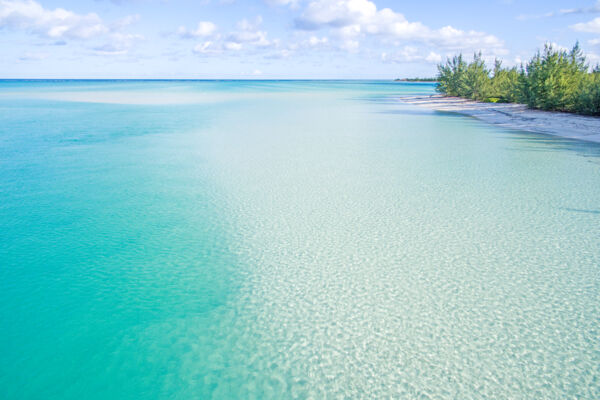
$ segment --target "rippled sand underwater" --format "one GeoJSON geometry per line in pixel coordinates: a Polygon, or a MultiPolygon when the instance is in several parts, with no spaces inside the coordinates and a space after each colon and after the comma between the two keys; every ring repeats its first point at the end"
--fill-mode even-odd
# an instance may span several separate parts
{"type": "Polygon", "coordinates": [[[0,397],[9,399],[154,398],[315,398],[600,398],[600,145],[495,128],[466,117],[420,110],[393,102],[395,95],[431,93],[434,86],[377,82],[0,82],[0,397]]]}

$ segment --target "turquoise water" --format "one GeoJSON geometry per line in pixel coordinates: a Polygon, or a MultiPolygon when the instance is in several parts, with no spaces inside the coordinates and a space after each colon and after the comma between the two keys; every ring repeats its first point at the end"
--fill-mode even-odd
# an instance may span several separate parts
{"type": "Polygon", "coordinates": [[[396,103],[394,96],[433,92],[433,85],[377,82],[292,82],[240,81],[172,82],[90,81],[38,82],[2,81],[0,91],[0,399],[381,398],[600,398],[600,145],[501,129],[458,115],[432,112],[396,103]]]}

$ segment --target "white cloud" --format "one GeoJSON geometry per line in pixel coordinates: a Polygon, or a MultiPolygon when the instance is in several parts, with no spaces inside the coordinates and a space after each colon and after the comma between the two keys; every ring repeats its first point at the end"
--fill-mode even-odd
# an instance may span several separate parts
{"type": "Polygon", "coordinates": [[[252,21],[249,20],[244,18],[236,24],[237,29],[243,31],[253,31],[258,30],[263,21],[262,16],[259,15],[252,21]]]}
{"type": "Polygon", "coordinates": [[[360,24],[352,24],[354,25],[349,25],[341,27],[336,29],[332,32],[334,36],[347,40],[353,38],[355,38],[361,34],[362,29],[360,24]]]}
{"type": "Polygon", "coordinates": [[[331,29],[333,35],[339,37],[344,42],[357,42],[359,37],[376,36],[398,41],[425,43],[448,50],[481,50],[485,53],[506,54],[503,41],[492,35],[476,31],[465,31],[449,26],[434,30],[419,22],[411,22],[406,19],[403,14],[396,12],[389,8],[378,10],[376,4],[369,0],[314,0],[309,3],[295,23],[297,29],[308,30],[331,29]]]}
{"type": "Polygon", "coordinates": [[[178,34],[182,37],[187,38],[191,38],[208,37],[214,34],[217,30],[217,26],[213,22],[207,21],[200,21],[197,26],[196,29],[190,30],[182,26],[178,28],[178,34]]]}
{"type": "Polygon", "coordinates": [[[121,48],[120,47],[116,45],[111,43],[108,43],[103,45],[94,47],[93,49],[95,54],[97,55],[110,56],[116,56],[123,55],[127,54],[127,49],[121,48]]]}
{"type": "Polygon", "coordinates": [[[588,22],[582,23],[578,23],[571,26],[572,29],[576,31],[583,32],[596,33],[600,33],[600,17],[598,17],[588,22]]]}
{"type": "MultiPolygon", "coordinates": [[[[277,41],[272,41],[267,38],[267,32],[260,30],[260,26],[262,23],[262,17],[258,16],[253,22],[246,19],[241,20],[237,25],[237,30],[229,33],[226,39],[229,43],[234,43],[241,49],[242,44],[247,44],[259,47],[269,47],[277,44],[277,41]]],[[[237,49],[237,46],[232,46],[237,49]]]]}
{"type": "Polygon", "coordinates": [[[374,2],[367,0],[317,0],[310,2],[300,18],[296,19],[296,25],[299,29],[314,30],[326,27],[337,28],[340,36],[356,36],[362,33],[376,35],[389,35],[398,38],[405,38],[409,39],[427,36],[429,29],[419,22],[408,22],[403,15],[388,8],[378,10],[374,2]]]}
{"type": "Polygon", "coordinates": [[[557,13],[553,12],[547,12],[547,13],[531,15],[527,14],[522,14],[517,16],[516,19],[522,21],[537,19],[548,18],[553,17],[557,15],[557,13]]]}
{"type": "Polygon", "coordinates": [[[394,62],[409,62],[420,61],[424,59],[424,55],[420,54],[417,48],[410,46],[405,46],[404,48],[398,51],[393,54],[386,53],[382,53],[381,60],[387,62],[389,61],[394,62]]]}
{"type": "Polygon", "coordinates": [[[370,34],[378,34],[389,35],[401,39],[425,38],[430,30],[420,22],[408,22],[402,14],[394,12],[390,9],[382,9],[371,19],[366,21],[365,27],[365,31],[370,34]]]}
{"type": "Polygon", "coordinates": [[[131,25],[139,21],[141,18],[139,14],[133,14],[135,15],[130,15],[123,18],[119,20],[112,24],[112,28],[115,29],[121,29],[131,25]]]}
{"type": "Polygon", "coordinates": [[[214,42],[212,41],[207,41],[198,44],[193,48],[193,52],[197,54],[213,54],[220,53],[221,51],[222,50],[216,47],[214,42]]]}
{"type": "Polygon", "coordinates": [[[307,45],[311,47],[314,47],[327,44],[328,43],[328,39],[329,38],[325,37],[320,38],[316,36],[311,36],[306,42],[307,45]]]}
{"type": "Polygon", "coordinates": [[[295,9],[298,5],[300,0],[265,0],[266,3],[273,6],[289,6],[295,9]]]}
{"type": "Polygon", "coordinates": [[[595,46],[600,45],[600,38],[596,38],[598,39],[592,39],[588,41],[589,44],[593,46],[595,46]]]}
{"type": "Polygon", "coordinates": [[[296,19],[296,27],[307,30],[318,29],[327,26],[339,28],[350,25],[363,23],[376,15],[377,11],[375,4],[368,0],[315,0],[310,2],[300,17],[296,19]]]}
{"type": "Polygon", "coordinates": [[[588,53],[590,52],[586,53],[586,59],[589,61],[591,66],[600,65],[600,55],[593,53],[588,53]]]}
{"type": "Polygon", "coordinates": [[[136,34],[123,33],[115,32],[110,35],[107,42],[101,46],[97,46],[93,48],[95,54],[100,55],[122,55],[127,54],[136,42],[144,40],[144,36],[136,34]]]}
{"type": "Polygon", "coordinates": [[[248,43],[263,47],[268,46],[272,43],[267,38],[267,33],[264,31],[237,31],[235,32],[231,32],[227,37],[230,42],[239,43],[248,43]]]}
{"type": "MultiPolygon", "coordinates": [[[[122,4],[138,2],[139,1],[144,1],[142,0],[110,0],[112,3],[120,5],[122,4]]],[[[100,0],[95,0],[98,1],[102,1],[100,0]]]]}
{"type": "Polygon", "coordinates": [[[225,42],[223,46],[225,50],[238,51],[242,49],[242,44],[234,42],[225,42]]]}
{"type": "MultiPolygon", "coordinates": [[[[262,22],[262,17],[258,16],[253,20],[243,19],[236,24],[236,29],[224,35],[214,35],[215,30],[209,25],[204,25],[202,30],[200,25],[196,31],[201,32],[206,36],[212,36],[210,40],[198,44],[193,48],[193,52],[200,55],[220,54],[226,52],[239,52],[243,50],[252,50],[258,48],[275,48],[279,46],[279,40],[270,40],[266,31],[260,29],[262,22]]],[[[179,34],[185,37],[190,37],[190,35],[182,35],[182,33],[189,33],[180,29],[179,34]]],[[[196,37],[203,37],[199,33],[196,37]]]]}
{"type": "Polygon", "coordinates": [[[550,46],[552,49],[565,52],[569,52],[570,50],[568,47],[561,45],[555,42],[547,42],[546,41],[545,46],[550,46]]]}
{"type": "Polygon", "coordinates": [[[594,6],[588,7],[579,8],[563,9],[559,10],[558,14],[560,15],[579,14],[583,14],[600,13],[600,0],[598,0],[594,6]]]}
{"type": "Polygon", "coordinates": [[[442,61],[442,56],[432,51],[428,53],[425,51],[412,46],[406,46],[398,51],[391,53],[385,52],[381,54],[381,60],[385,62],[400,63],[423,62],[431,63],[436,64],[442,61]]]}
{"type": "Polygon", "coordinates": [[[465,31],[454,28],[450,26],[446,26],[437,30],[429,32],[428,37],[431,42],[444,49],[457,51],[462,50],[469,50],[473,51],[480,50],[486,53],[493,53],[499,55],[508,53],[504,48],[504,43],[493,35],[475,31],[465,31]]]}
{"type": "Polygon", "coordinates": [[[525,21],[526,20],[539,19],[545,18],[558,17],[567,15],[580,14],[587,14],[600,13],[600,0],[593,6],[589,7],[578,8],[562,9],[558,11],[548,12],[540,14],[524,14],[517,16],[517,19],[525,21]]]}
{"type": "Polygon", "coordinates": [[[108,33],[110,31],[97,14],[93,13],[82,15],[61,8],[57,8],[53,10],[45,9],[38,3],[32,0],[0,0],[0,28],[8,28],[28,31],[43,37],[58,39],[64,38],[69,39],[85,39],[108,33]]]}
{"type": "Polygon", "coordinates": [[[425,57],[425,61],[436,64],[441,62],[442,60],[442,56],[432,51],[425,57]]]}
{"type": "Polygon", "coordinates": [[[52,10],[45,8],[34,0],[0,0],[0,28],[26,31],[43,38],[52,39],[54,43],[64,45],[69,40],[91,41],[94,45],[89,45],[93,55],[119,55],[128,53],[135,43],[144,39],[141,35],[121,32],[123,28],[132,24],[139,20],[139,15],[128,16],[111,24],[106,24],[96,13],[80,14],[60,8],[52,10]]]}
{"type": "Polygon", "coordinates": [[[357,51],[360,45],[359,41],[353,40],[345,40],[340,44],[340,48],[351,52],[357,51]]]}

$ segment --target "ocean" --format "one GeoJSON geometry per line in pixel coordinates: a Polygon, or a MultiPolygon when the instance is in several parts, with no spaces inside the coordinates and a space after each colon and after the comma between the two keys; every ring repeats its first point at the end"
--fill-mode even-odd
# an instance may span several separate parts
{"type": "Polygon", "coordinates": [[[600,398],[600,145],[501,128],[461,115],[430,111],[397,102],[397,96],[434,93],[434,84],[375,81],[0,81],[0,399],[118,399],[541,398],[600,398]]]}

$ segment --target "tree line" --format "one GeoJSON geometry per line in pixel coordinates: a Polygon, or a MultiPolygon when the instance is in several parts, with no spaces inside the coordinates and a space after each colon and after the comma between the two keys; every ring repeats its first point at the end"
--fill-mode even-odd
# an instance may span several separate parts
{"type": "Polygon", "coordinates": [[[500,60],[495,61],[493,69],[488,68],[480,53],[476,53],[472,62],[467,63],[461,53],[438,65],[437,91],[446,95],[466,98],[480,101],[493,102],[523,103],[532,108],[545,110],[558,111],[600,116],[600,66],[590,68],[578,43],[569,51],[555,48],[547,43],[542,51],[538,51],[528,62],[517,67],[505,68],[500,60]]]}

